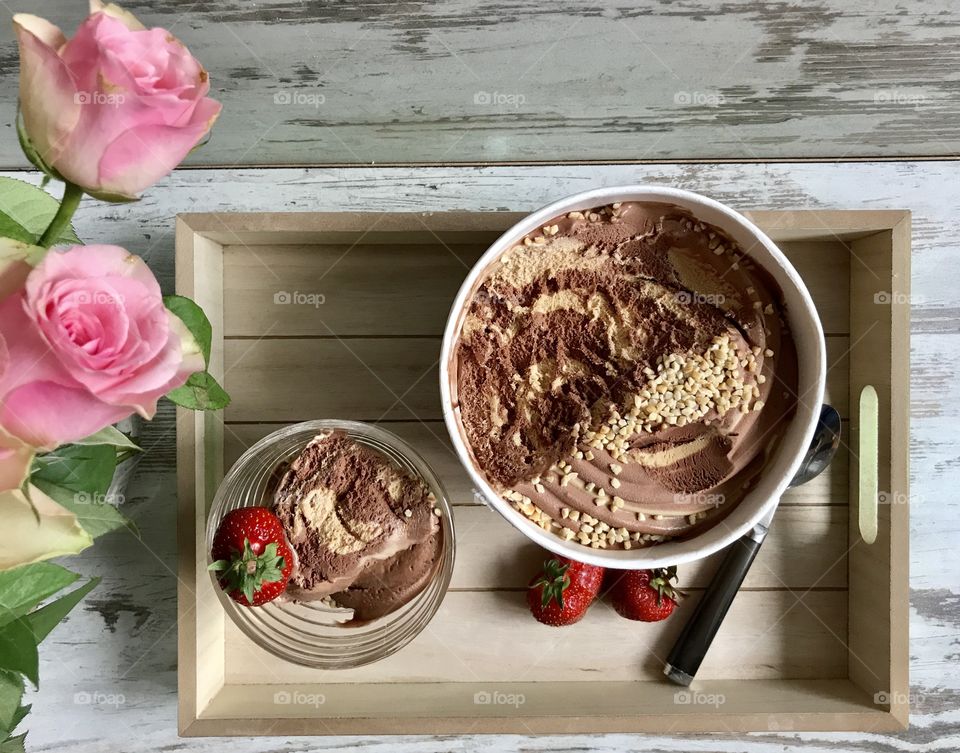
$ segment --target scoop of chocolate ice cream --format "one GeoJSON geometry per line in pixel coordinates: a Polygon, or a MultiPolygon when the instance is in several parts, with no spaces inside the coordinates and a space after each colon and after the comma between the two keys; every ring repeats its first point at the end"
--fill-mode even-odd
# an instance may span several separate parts
{"type": "Polygon", "coordinates": [[[786,326],[780,292],[772,278],[719,229],[699,221],[684,210],[667,204],[623,203],[557,217],[506,251],[486,270],[468,303],[450,367],[455,410],[475,463],[493,485],[525,515],[563,538],[598,548],[643,546],[691,532],[714,522],[741,499],[794,410],[797,377],[795,348],[786,326]]]}
{"type": "Polygon", "coordinates": [[[442,533],[436,513],[436,499],[424,482],[395,467],[383,455],[340,432],[329,432],[316,436],[287,467],[274,493],[274,506],[298,561],[287,589],[291,598],[302,600],[330,598],[338,604],[354,610],[353,622],[365,622],[393,611],[417,595],[430,580],[442,555],[442,533]]]}

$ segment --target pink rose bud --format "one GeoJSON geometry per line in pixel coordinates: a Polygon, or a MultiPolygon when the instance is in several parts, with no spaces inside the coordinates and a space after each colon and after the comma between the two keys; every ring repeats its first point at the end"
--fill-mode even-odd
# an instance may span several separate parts
{"type": "MultiPolygon", "coordinates": [[[[142,259],[117,246],[89,245],[50,251],[28,275],[24,288],[0,301],[0,437],[10,435],[34,447],[46,448],[81,439],[136,412],[149,419],[155,414],[157,400],[206,366],[198,345],[183,323],[165,308],[157,281],[142,259]]],[[[17,449],[16,443],[6,443],[7,454],[17,449]]]]}
{"type": "Polygon", "coordinates": [[[209,97],[208,74],[180,41],[162,28],[145,29],[133,15],[112,4],[104,6],[99,0],[91,0],[91,15],[80,25],[75,36],[68,41],[58,27],[35,15],[17,14],[13,18],[20,49],[20,107],[27,136],[38,157],[49,168],[94,196],[109,199],[133,198],[165,175],[169,174],[207,133],[220,112],[221,105],[209,97]]]}

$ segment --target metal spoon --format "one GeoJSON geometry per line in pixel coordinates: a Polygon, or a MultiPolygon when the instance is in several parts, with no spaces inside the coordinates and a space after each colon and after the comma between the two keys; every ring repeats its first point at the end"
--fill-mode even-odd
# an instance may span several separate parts
{"type": "MultiPolygon", "coordinates": [[[[679,685],[688,686],[694,678],[766,535],[777,507],[776,505],[750,532],[733,544],[673,647],[664,670],[668,678],[679,685]]],[[[813,439],[800,467],[788,487],[795,487],[816,477],[828,466],[835,454],[840,441],[841,423],[839,413],[829,405],[823,405],[813,439]]]]}

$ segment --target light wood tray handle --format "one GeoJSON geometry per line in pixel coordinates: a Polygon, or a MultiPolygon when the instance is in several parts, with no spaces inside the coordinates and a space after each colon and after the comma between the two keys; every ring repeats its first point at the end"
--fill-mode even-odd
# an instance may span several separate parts
{"type": "Polygon", "coordinates": [[[858,524],[861,537],[867,545],[876,542],[878,531],[878,506],[880,493],[878,481],[879,477],[879,402],[876,389],[871,385],[866,385],[861,391],[859,399],[859,440],[857,452],[859,467],[859,486],[857,498],[858,510],[858,524]]]}

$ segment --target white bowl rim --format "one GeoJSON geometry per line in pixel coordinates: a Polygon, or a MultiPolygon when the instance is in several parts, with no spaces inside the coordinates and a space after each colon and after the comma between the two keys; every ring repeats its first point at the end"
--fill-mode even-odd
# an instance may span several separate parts
{"type": "Polygon", "coordinates": [[[691,191],[651,183],[598,188],[570,195],[531,213],[504,232],[473,266],[454,299],[444,332],[440,357],[440,386],[444,421],[457,455],[475,486],[475,495],[498,512],[524,535],[548,551],[580,561],[618,569],[645,569],[683,564],[709,556],[739,539],[775,508],[798,468],[814,434],[825,392],[826,368],[825,338],[815,305],[800,275],[779,248],[759,227],[738,212],[713,199],[691,191]],[[624,201],[636,201],[674,204],[728,232],[746,234],[753,242],[743,253],[754,258],[755,251],[769,257],[769,261],[756,261],[778,282],[787,306],[787,318],[799,353],[798,407],[773,456],[754,487],[723,520],[694,537],[631,550],[594,549],[565,541],[528,520],[496,493],[473,462],[453,408],[449,370],[450,357],[462,323],[462,311],[476,284],[491,263],[518,240],[552,218],[571,212],[624,201]],[[723,221],[706,220],[701,214],[716,215],[723,221]],[[801,351],[800,339],[806,340],[807,348],[801,351]],[[772,470],[779,467],[779,472],[774,478],[772,470]]]}

